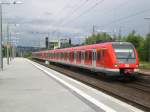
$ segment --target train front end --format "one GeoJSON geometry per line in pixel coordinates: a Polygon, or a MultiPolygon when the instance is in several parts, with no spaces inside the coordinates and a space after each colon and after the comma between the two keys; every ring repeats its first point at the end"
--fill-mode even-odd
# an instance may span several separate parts
{"type": "Polygon", "coordinates": [[[137,52],[135,48],[131,43],[127,42],[115,42],[113,43],[112,44],[113,50],[115,55],[114,56],[114,63],[113,67],[114,69],[118,69],[119,75],[119,76],[123,77],[121,76],[125,77],[127,76],[128,77],[133,76],[138,72],[138,68],[139,64],[138,56],[137,52]]]}

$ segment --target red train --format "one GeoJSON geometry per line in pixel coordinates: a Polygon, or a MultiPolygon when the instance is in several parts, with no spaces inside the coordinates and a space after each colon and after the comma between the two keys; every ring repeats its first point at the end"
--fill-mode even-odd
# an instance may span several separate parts
{"type": "Polygon", "coordinates": [[[128,42],[108,42],[104,43],[90,45],[82,46],[68,48],[52,50],[43,51],[35,52],[32,53],[33,58],[40,59],[46,61],[54,62],[63,64],[71,66],[74,66],[87,69],[93,70],[93,71],[105,73],[112,76],[131,76],[137,73],[139,64],[138,55],[136,50],[132,44],[128,42]]]}

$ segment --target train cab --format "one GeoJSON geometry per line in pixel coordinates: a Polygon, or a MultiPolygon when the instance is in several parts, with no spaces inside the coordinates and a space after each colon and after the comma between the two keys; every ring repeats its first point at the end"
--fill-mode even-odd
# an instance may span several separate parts
{"type": "Polygon", "coordinates": [[[113,42],[112,44],[114,55],[115,53],[114,61],[115,59],[114,67],[115,69],[119,69],[119,74],[122,75],[130,75],[134,73],[135,74],[138,70],[139,63],[138,59],[138,55],[135,48],[134,47],[131,43],[127,42],[113,42]]]}

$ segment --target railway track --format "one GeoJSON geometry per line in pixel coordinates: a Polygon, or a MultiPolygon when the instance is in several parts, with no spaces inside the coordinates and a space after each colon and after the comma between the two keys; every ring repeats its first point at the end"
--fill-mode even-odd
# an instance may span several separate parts
{"type": "Polygon", "coordinates": [[[74,67],[70,67],[70,69],[68,69],[68,66],[64,66],[59,64],[53,64],[47,65],[42,62],[36,61],[37,62],[43,65],[61,73],[68,76],[73,78],[86,84],[92,87],[102,91],[110,95],[128,103],[141,109],[145,111],[150,111],[150,77],[147,76],[147,80],[145,77],[143,79],[142,76],[137,76],[136,80],[131,82],[124,82],[108,79],[102,76],[101,75],[101,74],[94,73],[90,71],[77,68],[74,67]]]}

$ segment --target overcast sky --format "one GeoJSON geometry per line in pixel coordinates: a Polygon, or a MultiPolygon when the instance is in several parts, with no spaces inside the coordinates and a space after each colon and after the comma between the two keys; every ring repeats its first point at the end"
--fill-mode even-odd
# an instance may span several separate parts
{"type": "MultiPolygon", "coordinates": [[[[79,42],[79,38],[84,38],[88,35],[92,33],[92,26],[94,25],[97,32],[105,31],[111,34],[118,34],[119,30],[123,35],[128,33],[133,30],[136,30],[137,34],[145,35],[148,31],[148,25],[150,21],[143,19],[150,16],[150,0],[19,0],[24,4],[8,5],[3,5],[3,21],[5,25],[6,23],[13,24],[20,24],[18,25],[10,25],[10,29],[12,32],[12,36],[15,36],[14,32],[21,33],[16,36],[21,38],[18,41],[18,45],[30,46],[34,45],[35,46],[41,45],[44,41],[45,36],[49,35],[50,39],[62,38],[63,37],[73,38],[77,44],[79,42]]],[[[13,0],[2,0],[2,2],[10,2],[13,0]]]]}

